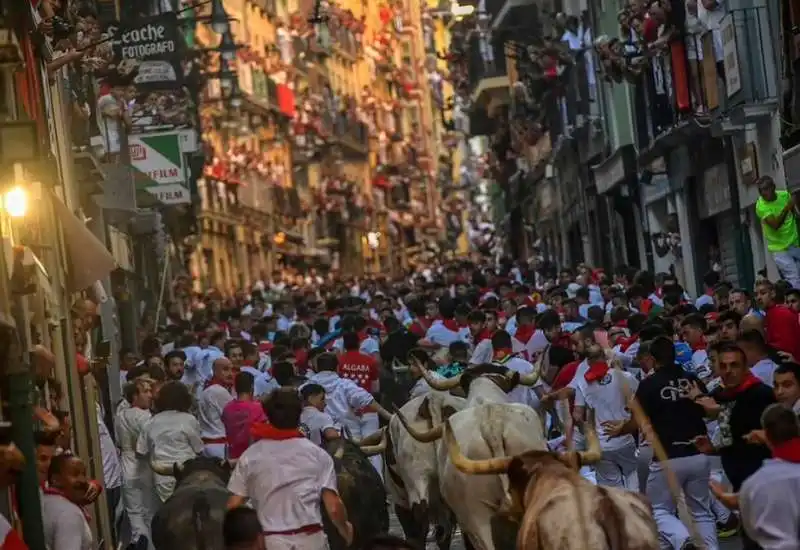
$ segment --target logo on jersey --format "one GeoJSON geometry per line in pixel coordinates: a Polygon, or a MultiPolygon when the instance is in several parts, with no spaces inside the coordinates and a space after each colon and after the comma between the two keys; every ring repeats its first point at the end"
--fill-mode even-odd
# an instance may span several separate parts
{"type": "Polygon", "coordinates": [[[300,423],[298,427],[298,429],[302,435],[308,439],[310,439],[310,428],[304,423],[300,423]]]}
{"type": "Polygon", "coordinates": [[[612,380],[612,374],[610,371],[604,375],[602,379],[598,380],[597,382],[600,386],[604,386],[610,384],[612,380]]]}

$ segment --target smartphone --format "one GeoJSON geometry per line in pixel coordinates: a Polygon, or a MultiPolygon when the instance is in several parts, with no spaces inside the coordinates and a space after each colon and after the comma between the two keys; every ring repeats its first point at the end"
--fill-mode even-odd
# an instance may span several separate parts
{"type": "Polygon", "coordinates": [[[107,358],[111,356],[111,344],[110,340],[102,340],[97,346],[95,350],[94,356],[97,358],[107,358]]]}

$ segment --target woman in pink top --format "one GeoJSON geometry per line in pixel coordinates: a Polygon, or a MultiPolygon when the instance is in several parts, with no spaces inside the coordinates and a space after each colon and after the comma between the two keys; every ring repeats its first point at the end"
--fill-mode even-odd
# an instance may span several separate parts
{"type": "Polygon", "coordinates": [[[225,428],[228,445],[227,451],[228,459],[238,459],[250,444],[250,429],[253,424],[264,422],[266,418],[261,403],[254,399],[254,377],[249,372],[241,372],[236,375],[235,382],[235,390],[238,397],[224,407],[222,414],[222,421],[225,428]]]}

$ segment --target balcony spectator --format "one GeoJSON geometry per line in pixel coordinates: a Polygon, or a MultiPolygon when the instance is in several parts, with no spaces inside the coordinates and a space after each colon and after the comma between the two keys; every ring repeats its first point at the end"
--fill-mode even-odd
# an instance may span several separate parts
{"type": "Polygon", "coordinates": [[[696,0],[687,0],[686,5],[685,40],[687,55],[689,61],[690,79],[690,91],[692,95],[692,100],[696,113],[701,114],[705,113],[705,105],[704,96],[701,78],[701,67],[703,59],[703,36],[708,30],[703,20],[699,18],[698,9],[698,5],[696,0]]]}
{"type": "Polygon", "coordinates": [[[722,33],[721,28],[723,18],[728,14],[725,5],[726,0],[700,0],[700,4],[697,8],[698,16],[705,26],[712,33],[713,47],[714,55],[719,76],[724,79],[724,66],[723,64],[724,58],[722,33]]]}
{"type": "Polygon", "coordinates": [[[760,196],[756,204],[756,214],[760,221],[768,249],[772,254],[776,264],[782,276],[786,280],[795,288],[800,288],[800,241],[796,224],[795,207],[795,200],[791,193],[785,190],[777,191],[774,180],[769,176],[762,176],[757,182],[760,196]]]}

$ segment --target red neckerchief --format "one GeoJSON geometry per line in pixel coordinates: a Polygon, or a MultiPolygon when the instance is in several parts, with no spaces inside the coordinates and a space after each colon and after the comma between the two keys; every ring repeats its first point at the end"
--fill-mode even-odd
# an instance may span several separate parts
{"type": "Polygon", "coordinates": [[[493,351],[493,363],[503,363],[511,359],[513,355],[513,350],[508,348],[500,348],[493,351]]]}
{"type": "Polygon", "coordinates": [[[706,337],[701,337],[700,341],[693,345],[691,345],[692,351],[697,351],[706,350],[707,348],[707,342],[705,338],[706,337]]]}
{"type": "Polygon", "coordinates": [[[638,333],[627,338],[621,338],[618,340],[620,347],[620,352],[625,353],[634,343],[638,342],[639,338],[638,333]]]}
{"type": "Polygon", "coordinates": [[[476,345],[482,341],[490,339],[492,336],[492,334],[488,329],[484,328],[474,337],[474,341],[476,345]]]}
{"type": "Polygon", "coordinates": [[[616,327],[623,328],[627,328],[628,326],[628,321],[627,319],[623,319],[619,321],[618,321],[613,325],[616,327]]]}
{"type": "Polygon", "coordinates": [[[453,332],[458,332],[460,329],[459,325],[456,321],[455,319],[441,319],[443,325],[449,330],[453,332]]]}
{"type": "Polygon", "coordinates": [[[273,347],[272,342],[259,342],[258,345],[258,352],[261,353],[267,353],[271,352],[273,347]]]}
{"type": "Polygon", "coordinates": [[[532,325],[518,325],[514,338],[521,342],[523,344],[527,344],[532,337],[535,332],[535,326],[531,324],[532,325]]]}
{"type": "Polygon", "coordinates": [[[64,492],[58,489],[48,486],[43,486],[42,489],[43,493],[47,495],[54,495],[59,496],[76,506],[80,509],[84,516],[87,522],[91,522],[91,517],[88,511],[82,506],[70,500],[64,492]]]}
{"type": "Polygon", "coordinates": [[[278,441],[283,441],[298,438],[304,438],[305,436],[301,433],[299,429],[283,429],[277,428],[270,424],[262,422],[254,424],[250,427],[250,435],[253,441],[267,440],[278,441]]]}
{"type": "Polygon", "coordinates": [[[254,367],[256,366],[256,362],[254,360],[246,359],[244,360],[243,361],[242,366],[250,367],[254,367]]]}
{"type": "Polygon", "coordinates": [[[368,337],[367,331],[366,330],[362,330],[357,333],[358,334],[359,342],[361,342],[365,341],[368,337]]]}
{"type": "Polygon", "coordinates": [[[585,374],[584,377],[587,382],[590,383],[596,382],[603,379],[606,375],[609,372],[610,368],[606,362],[602,361],[596,361],[589,364],[589,368],[585,374]]]}
{"type": "Polygon", "coordinates": [[[720,396],[726,399],[733,399],[751,387],[760,383],[760,380],[754,375],[748,371],[742,383],[733,388],[725,388],[720,394],[720,396]]]}
{"type": "Polygon", "coordinates": [[[639,307],[640,312],[646,315],[649,314],[649,313],[653,306],[653,302],[648,298],[646,298],[641,301],[640,308],[639,307]]]}
{"type": "Polygon", "coordinates": [[[206,381],[204,385],[204,390],[214,385],[219,385],[225,389],[230,392],[232,388],[232,384],[225,383],[217,378],[212,378],[206,381]]]}
{"type": "Polygon", "coordinates": [[[784,443],[773,446],[772,450],[773,458],[779,459],[787,462],[796,463],[794,464],[800,463],[800,438],[796,437],[784,443]]]}

